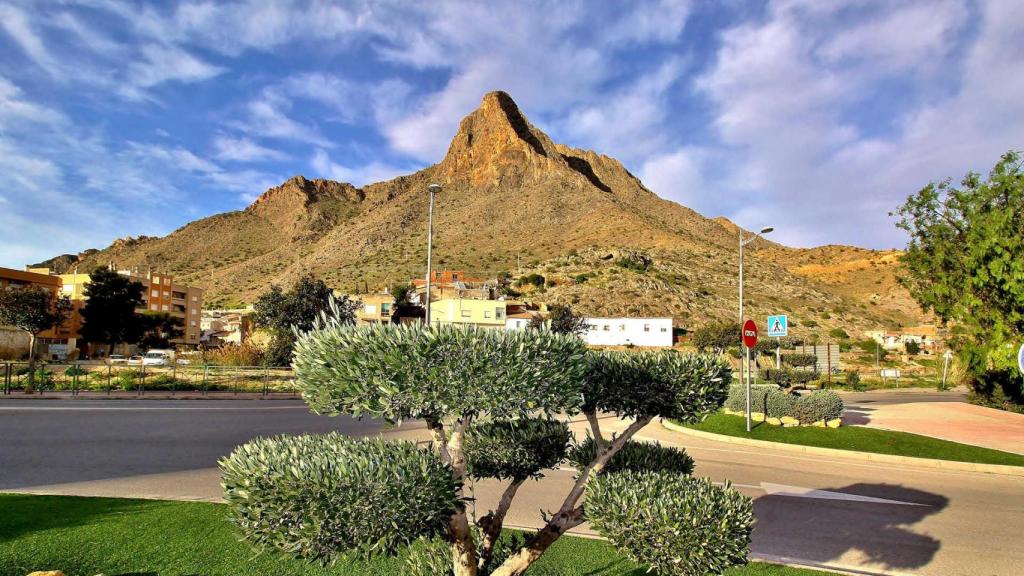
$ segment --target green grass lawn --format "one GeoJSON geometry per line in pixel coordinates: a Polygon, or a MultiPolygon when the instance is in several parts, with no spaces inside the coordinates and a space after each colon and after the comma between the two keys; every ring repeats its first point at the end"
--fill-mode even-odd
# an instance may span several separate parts
{"type": "MultiPolygon", "coordinates": [[[[264,576],[390,576],[403,574],[404,558],[383,558],[367,562],[348,562],[329,567],[313,565],[272,552],[259,554],[240,540],[226,518],[228,509],[222,504],[122,499],[0,494],[0,576],[23,576],[35,570],[61,570],[70,576],[91,576],[102,573],[108,576],[264,576]]],[[[646,571],[617,555],[611,546],[601,541],[568,537],[560,539],[528,574],[535,576],[642,576],[646,571]]],[[[729,571],[728,576],[822,576],[821,572],[753,562],[749,566],[729,571]]]]}
{"type": "Polygon", "coordinates": [[[843,426],[837,429],[810,427],[784,427],[755,422],[752,431],[748,434],[745,429],[745,417],[720,413],[709,416],[703,423],[687,426],[696,430],[731,436],[800,445],[915,457],[978,463],[1024,466],[1024,456],[908,433],[853,426],[843,426]]]}

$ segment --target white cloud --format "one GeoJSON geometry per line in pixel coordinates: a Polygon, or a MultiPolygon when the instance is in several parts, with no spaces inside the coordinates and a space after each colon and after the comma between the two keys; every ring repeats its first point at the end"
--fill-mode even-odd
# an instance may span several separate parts
{"type": "MultiPolygon", "coordinates": [[[[664,198],[670,199],[699,211],[712,211],[717,209],[715,199],[706,186],[703,176],[706,151],[691,147],[686,147],[676,151],[652,156],[642,164],[639,174],[640,179],[648,188],[664,198]]],[[[715,216],[713,212],[707,216],[715,216]]]]}
{"type": "Polygon", "coordinates": [[[324,150],[317,150],[311,160],[311,166],[318,176],[342,182],[348,182],[358,187],[368,184],[389,180],[400,175],[407,174],[410,170],[406,168],[394,166],[378,162],[374,162],[354,167],[349,167],[333,162],[324,150]]]}
{"type": "Polygon", "coordinates": [[[245,137],[236,138],[220,135],[213,140],[216,157],[221,160],[240,162],[253,162],[270,160],[275,161],[288,160],[288,155],[280,151],[265,147],[245,137]]]}
{"type": "Polygon", "coordinates": [[[23,121],[35,123],[62,123],[67,120],[60,112],[26,100],[21,89],[6,78],[0,75],[0,130],[6,127],[10,121],[23,121]]]}
{"type": "Polygon", "coordinates": [[[61,70],[56,59],[46,48],[37,29],[28,14],[12,5],[0,4],[0,28],[4,29],[30,59],[52,76],[59,77],[61,70]]]}
{"type": "Polygon", "coordinates": [[[132,86],[139,88],[149,88],[170,81],[178,81],[186,83],[202,81],[216,76],[224,72],[224,68],[210,64],[198,58],[179,47],[154,44],[149,44],[141,48],[143,59],[132,63],[128,68],[127,77],[131,82],[132,86]]]}

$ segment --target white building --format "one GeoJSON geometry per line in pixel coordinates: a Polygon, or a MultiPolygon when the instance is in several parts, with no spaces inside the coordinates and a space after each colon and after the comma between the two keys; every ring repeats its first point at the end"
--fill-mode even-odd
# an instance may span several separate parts
{"type": "Polygon", "coordinates": [[[673,325],[672,318],[586,318],[588,328],[585,339],[588,345],[599,346],[623,346],[627,345],[657,347],[671,347],[673,343],[673,325]]]}

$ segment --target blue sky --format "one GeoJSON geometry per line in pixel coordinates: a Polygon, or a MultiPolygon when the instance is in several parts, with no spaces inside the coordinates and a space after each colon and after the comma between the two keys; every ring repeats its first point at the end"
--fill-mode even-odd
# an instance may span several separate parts
{"type": "Polygon", "coordinates": [[[725,215],[750,228],[772,223],[776,240],[798,247],[840,242],[878,248],[903,246],[903,238],[886,214],[926,182],[986,170],[1008,149],[1024,149],[1024,3],[1019,0],[837,1],[457,2],[122,2],[118,0],[0,2],[0,265],[16,267],[57,254],[103,246],[124,235],[163,235],[200,216],[244,207],[264,190],[295,174],[344,180],[359,185],[414,171],[440,160],[461,119],[492,89],[509,91],[532,121],[558,141],[616,156],[654,192],[711,216],[725,215]]]}

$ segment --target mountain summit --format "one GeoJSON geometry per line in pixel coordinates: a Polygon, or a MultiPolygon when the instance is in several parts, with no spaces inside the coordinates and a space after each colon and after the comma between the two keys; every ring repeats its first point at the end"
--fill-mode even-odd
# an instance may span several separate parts
{"type": "MultiPolygon", "coordinates": [[[[245,210],[220,214],[192,222],[167,236],[119,243],[67,263],[82,269],[114,262],[123,267],[137,266],[174,274],[179,280],[205,288],[213,306],[251,302],[272,283],[287,285],[310,271],[344,292],[362,292],[422,275],[425,258],[427,184],[438,181],[443,187],[435,208],[435,266],[493,277],[501,271],[543,274],[547,280],[546,293],[532,295],[533,300],[570,302],[588,314],[671,315],[682,325],[698,324],[711,318],[732,319],[735,310],[736,228],[729,222],[708,219],[689,209],[658,197],[614,158],[558,144],[531,123],[508,94],[498,91],[485,94],[479,107],[463,118],[442,162],[409,175],[358,188],[346,183],[297,176],[265,192],[245,210]]],[[[870,262],[888,255],[855,248],[839,250],[797,250],[762,241],[753,246],[760,253],[748,261],[751,314],[780,310],[832,310],[836,319],[855,310],[863,322],[912,321],[916,308],[900,292],[890,271],[881,285],[851,287],[846,277],[861,264],[845,266],[844,262],[870,262]]]]}

